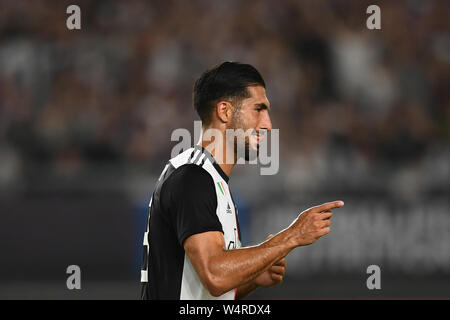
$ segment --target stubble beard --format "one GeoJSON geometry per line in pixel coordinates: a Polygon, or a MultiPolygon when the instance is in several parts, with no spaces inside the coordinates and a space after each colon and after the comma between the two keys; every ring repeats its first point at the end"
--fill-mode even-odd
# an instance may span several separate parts
{"type": "Polygon", "coordinates": [[[233,113],[233,119],[231,125],[229,129],[238,130],[242,130],[240,137],[233,137],[233,141],[231,141],[233,146],[234,158],[236,164],[238,155],[244,154],[244,160],[247,162],[256,159],[259,155],[259,144],[256,144],[256,150],[250,152],[251,147],[249,137],[246,133],[246,129],[242,120],[240,116],[239,109],[233,113]],[[242,132],[244,133],[244,136],[242,140],[242,132]],[[243,139],[245,143],[242,144],[243,139]]]}

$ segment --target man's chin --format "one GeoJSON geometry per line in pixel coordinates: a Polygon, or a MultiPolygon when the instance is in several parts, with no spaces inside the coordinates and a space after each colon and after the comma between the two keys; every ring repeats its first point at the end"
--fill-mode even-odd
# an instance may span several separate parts
{"type": "Polygon", "coordinates": [[[251,161],[256,160],[259,155],[259,144],[254,145],[248,144],[245,149],[245,161],[251,161]]]}

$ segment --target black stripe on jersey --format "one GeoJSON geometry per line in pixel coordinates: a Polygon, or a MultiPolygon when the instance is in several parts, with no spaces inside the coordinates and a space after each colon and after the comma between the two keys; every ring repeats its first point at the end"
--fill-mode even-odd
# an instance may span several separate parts
{"type": "Polygon", "coordinates": [[[198,154],[195,158],[191,163],[196,164],[197,162],[204,153],[200,150],[200,152],[198,152],[198,154]]]}
{"type": "Polygon", "coordinates": [[[202,166],[203,161],[206,157],[207,156],[203,153],[202,153],[198,160],[195,164],[202,166]]]}
{"type": "Polygon", "coordinates": [[[194,149],[190,155],[188,159],[187,163],[191,163],[191,160],[193,156],[196,151],[195,147],[194,149]]]}
{"type": "MultiPolygon", "coordinates": [[[[205,154],[205,159],[208,158],[211,162],[216,170],[225,181],[227,184],[229,180],[229,177],[224,173],[222,169],[218,164],[214,158],[210,153],[210,152],[206,150],[206,149],[199,145],[195,145],[193,148],[195,149],[193,150],[199,150],[201,151],[200,155],[201,153],[205,154]]],[[[203,167],[204,162],[203,160],[203,163],[201,164],[203,167]]]]}
{"type": "Polygon", "coordinates": [[[202,168],[204,166],[205,162],[208,158],[206,155],[205,156],[202,161],[200,165],[202,168]]]}
{"type": "Polygon", "coordinates": [[[148,270],[148,250],[147,245],[144,245],[143,248],[143,258],[141,270],[148,270]]]}
{"type": "Polygon", "coordinates": [[[225,181],[228,185],[229,178],[223,171],[221,167],[215,162],[213,162],[213,165],[216,170],[221,176],[225,181]]]}

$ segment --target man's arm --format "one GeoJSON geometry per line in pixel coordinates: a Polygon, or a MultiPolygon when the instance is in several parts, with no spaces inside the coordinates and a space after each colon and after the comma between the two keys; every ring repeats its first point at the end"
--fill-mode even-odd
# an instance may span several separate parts
{"type": "Polygon", "coordinates": [[[324,235],[329,233],[330,219],[332,215],[331,209],[343,206],[343,201],[336,201],[317,206],[304,211],[298,217],[290,226],[270,239],[257,246],[231,250],[226,250],[223,235],[216,231],[206,232],[192,235],[184,241],[184,248],[203,285],[214,296],[219,296],[233,289],[246,285],[241,289],[243,294],[245,289],[253,289],[251,282],[270,268],[277,262],[281,260],[292,250],[298,246],[311,244],[324,235]]]}
{"type": "Polygon", "coordinates": [[[256,281],[252,281],[248,283],[240,286],[237,289],[236,296],[236,300],[241,300],[243,299],[256,289],[259,287],[255,282],[256,281]]]}
{"type": "MultiPolygon", "coordinates": [[[[286,259],[282,258],[273,265],[266,271],[262,273],[256,278],[248,283],[237,287],[235,299],[239,300],[243,299],[256,289],[259,287],[269,287],[280,284],[283,280],[285,272],[286,266],[286,259]]],[[[272,238],[274,234],[270,234],[267,239],[267,240],[272,238]]]]}
{"type": "Polygon", "coordinates": [[[214,296],[219,296],[239,286],[247,284],[269,268],[296,246],[288,242],[286,234],[281,234],[262,244],[258,246],[231,250],[226,250],[223,236],[221,232],[212,231],[193,235],[186,240],[184,246],[192,264],[204,286],[214,296]]]}
{"type": "Polygon", "coordinates": [[[236,299],[239,300],[243,299],[247,296],[253,291],[259,287],[268,287],[280,284],[282,281],[285,273],[286,265],[286,260],[287,259],[283,258],[270,267],[269,269],[261,274],[256,278],[252,281],[246,284],[239,286],[236,293],[236,299]]]}

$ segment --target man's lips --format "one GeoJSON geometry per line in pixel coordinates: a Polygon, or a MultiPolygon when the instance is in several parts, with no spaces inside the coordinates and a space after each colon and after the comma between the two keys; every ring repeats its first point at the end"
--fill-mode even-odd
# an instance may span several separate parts
{"type": "Polygon", "coordinates": [[[264,138],[264,134],[253,133],[252,136],[257,143],[259,144],[264,138]]]}
{"type": "Polygon", "coordinates": [[[258,143],[260,143],[264,138],[265,137],[261,135],[257,135],[256,138],[258,143]]]}

